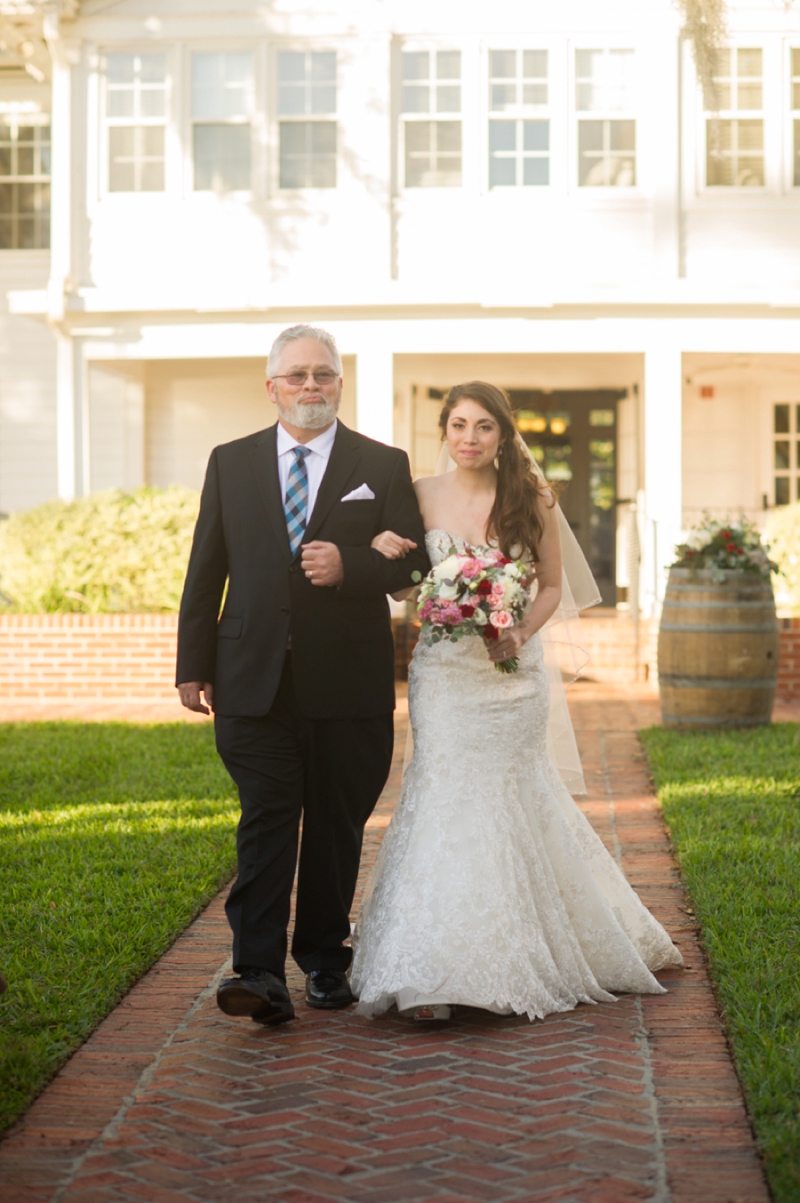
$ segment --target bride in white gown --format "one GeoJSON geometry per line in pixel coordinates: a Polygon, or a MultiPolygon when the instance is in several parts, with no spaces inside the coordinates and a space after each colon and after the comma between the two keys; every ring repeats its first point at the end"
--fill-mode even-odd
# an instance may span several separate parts
{"type": "MultiPolygon", "coordinates": [[[[537,478],[523,444],[518,439],[506,395],[492,386],[476,382],[452,389],[439,419],[456,471],[416,482],[430,559],[434,565],[455,549],[497,547],[516,556],[523,546],[536,565],[537,591],[523,623],[504,632],[490,650],[479,637],[417,645],[409,671],[409,710],[415,750],[356,925],[351,983],[361,1015],[376,1016],[393,1006],[420,1019],[446,1019],[456,1004],[537,1017],[570,1010],[581,1002],[613,1001],[613,992],[664,993],[652,972],[682,961],[666,932],[644,907],[563,784],[548,751],[549,686],[540,631],[559,604],[561,588],[559,529],[552,495],[537,478]],[[518,655],[520,668],[513,674],[498,673],[492,662],[518,655]]],[[[399,537],[387,531],[372,544],[390,558],[408,550],[399,537]]]]}

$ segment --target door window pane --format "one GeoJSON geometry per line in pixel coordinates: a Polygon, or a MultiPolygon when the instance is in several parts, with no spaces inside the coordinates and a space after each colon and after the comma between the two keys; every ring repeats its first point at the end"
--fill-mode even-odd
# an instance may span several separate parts
{"type": "Polygon", "coordinates": [[[791,500],[790,483],[790,477],[775,477],[775,506],[789,505],[791,500]]]}
{"type": "Polygon", "coordinates": [[[789,423],[790,415],[790,406],[787,404],[776,404],[774,407],[774,432],[780,434],[789,433],[790,429],[789,423]]]}
{"type": "Polygon", "coordinates": [[[777,470],[788,470],[790,467],[790,444],[788,440],[780,440],[775,442],[774,447],[774,468],[777,470]]]}

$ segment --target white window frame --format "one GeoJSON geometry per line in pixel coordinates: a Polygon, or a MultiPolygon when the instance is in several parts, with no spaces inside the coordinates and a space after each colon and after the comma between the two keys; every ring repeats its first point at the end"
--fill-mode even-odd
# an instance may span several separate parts
{"type": "Polygon", "coordinates": [[[26,175],[19,172],[0,177],[0,182],[14,184],[47,185],[50,201],[47,212],[47,223],[48,237],[46,246],[28,247],[13,246],[9,247],[0,247],[0,253],[21,251],[49,253],[52,239],[52,117],[50,111],[15,111],[11,109],[0,114],[2,121],[10,128],[16,127],[17,131],[21,127],[50,128],[50,136],[47,145],[50,150],[50,171],[47,175],[41,174],[26,175]]]}
{"type": "Polygon", "coordinates": [[[90,147],[88,163],[90,180],[97,179],[96,196],[102,203],[127,204],[133,199],[139,203],[152,204],[174,192],[177,180],[175,169],[177,163],[175,129],[177,100],[179,96],[176,72],[177,60],[175,42],[122,42],[113,44],[103,43],[94,47],[96,67],[92,74],[88,91],[90,111],[94,113],[94,126],[97,130],[96,149],[90,147]],[[108,56],[114,54],[163,54],[166,60],[165,91],[165,115],[161,118],[120,120],[108,117],[106,62],[108,56]],[[164,189],[151,191],[112,191],[109,186],[110,180],[109,127],[115,124],[141,125],[145,124],[162,125],[164,129],[164,189]]]}
{"type": "Polygon", "coordinates": [[[471,50],[456,39],[441,40],[427,39],[423,41],[406,41],[399,48],[397,106],[396,118],[398,125],[397,150],[398,157],[397,176],[400,193],[406,197],[425,195],[452,195],[463,193],[467,179],[465,148],[467,128],[467,113],[469,105],[465,103],[465,83],[469,82],[471,73],[465,70],[465,61],[471,50]],[[458,122],[461,130],[461,178],[459,184],[420,186],[406,185],[406,124],[424,122],[458,122]],[[460,72],[458,82],[460,90],[460,108],[458,112],[450,111],[406,112],[403,106],[403,55],[408,52],[412,53],[427,52],[434,74],[428,76],[431,97],[435,96],[436,82],[436,53],[457,51],[460,55],[460,72]]]}
{"type": "MultiPolygon", "coordinates": [[[[720,120],[760,120],[762,124],[762,145],[761,156],[763,171],[763,183],[758,185],[712,184],[708,183],[708,136],[709,122],[713,118],[701,100],[702,125],[700,141],[701,160],[699,166],[702,191],[710,195],[729,194],[737,195],[746,194],[762,195],[771,190],[771,173],[768,107],[770,91],[768,83],[769,48],[760,34],[749,37],[745,35],[726,47],[730,52],[732,60],[737,59],[739,50],[760,50],[762,58],[762,72],[760,79],[762,94],[762,104],[760,109],[745,110],[720,107],[718,115],[720,120]]],[[[735,79],[738,90],[739,75],[737,69],[736,75],[728,78],[735,79]]]]}
{"type": "Polygon", "coordinates": [[[786,115],[787,129],[787,152],[785,158],[786,169],[785,174],[785,191],[791,196],[800,200],[800,71],[795,75],[793,71],[793,55],[800,57],[800,37],[795,36],[787,40],[785,53],[782,57],[786,73],[786,85],[783,110],[786,115]],[[794,104],[794,85],[797,81],[798,103],[794,104]],[[795,136],[795,123],[797,123],[797,133],[795,136]],[[794,181],[797,171],[797,182],[794,181]]]}
{"type": "MultiPolygon", "coordinates": [[[[552,191],[554,183],[554,117],[553,94],[554,56],[552,48],[547,40],[528,35],[522,41],[518,37],[493,41],[483,48],[482,97],[481,113],[483,158],[482,169],[483,190],[488,193],[504,195],[522,193],[527,197],[552,191]],[[526,185],[519,180],[515,185],[491,185],[490,142],[490,122],[495,121],[514,121],[517,127],[516,138],[520,135],[520,123],[526,121],[546,121],[548,125],[548,148],[546,152],[530,155],[535,158],[548,158],[548,184],[526,185]],[[525,104],[521,97],[511,109],[493,110],[491,106],[491,56],[493,51],[513,51],[517,57],[517,69],[521,72],[524,51],[541,51],[547,55],[547,74],[543,77],[547,90],[547,102],[540,104],[525,104]]],[[[523,171],[524,150],[518,150],[514,156],[523,171]]],[[[524,77],[520,73],[514,77],[518,87],[524,87],[524,77]]]]}
{"type": "Polygon", "coordinates": [[[643,194],[642,178],[644,165],[644,157],[642,145],[643,113],[641,94],[640,75],[643,51],[638,44],[629,41],[609,42],[607,38],[583,39],[568,42],[569,66],[569,103],[570,125],[569,148],[569,172],[570,190],[575,196],[618,205],[643,194]],[[633,121],[635,130],[635,182],[630,186],[586,185],[580,182],[579,146],[579,121],[633,121]],[[628,107],[621,109],[608,108],[587,110],[578,109],[578,89],[577,58],[579,51],[601,51],[605,54],[616,52],[627,52],[633,54],[633,97],[628,107]]]}
{"type": "Polygon", "coordinates": [[[260,135],[263,125],[264,102],[262,76],[263,72],[261,47],[259,42],[244,43],[240,40],[219,41],[212,44],[198,40],[184,44],[182,56],[183,74],[183,119],[180,123],[183,135],[183,196],[202,203],[204,198],[220,198],[250,200],[259,193],[262,174],[260,168],[260,135]],[[246,116],[224,120],[195,118],[193,111],[193,63],[195,54],[216,54],[250,53],[253,63],[252,88],[250,99],[250,111],[246,116]],[[194,124],[250,124],[250,188],[219,192],[212,189],[194,189],[194,124]]]}
{"type": "Polygon", "coordinates": [[[269,193],[274,196],[309,193],[314,195],[334,192],[340,188],[342,171],[341,152],[342,134],[339,116],[341,87],[341,53],[334,39],[329,42],[289,42],[270,46],[270,107],[273,117],[272,153],[270,157],[270,170],[269,193]],[[280,127],[282,123],[324,123],[334,124],[336,132],[336,177],[334,185],[314,186],[310,185],[294,188],[281,186],[281,132],[280,127]],[[279,93],[279,55],[284,52],[307,53],[331,52],[336,55],[335,108],[332,113],[281,114],[280,110],[279,93]]]}

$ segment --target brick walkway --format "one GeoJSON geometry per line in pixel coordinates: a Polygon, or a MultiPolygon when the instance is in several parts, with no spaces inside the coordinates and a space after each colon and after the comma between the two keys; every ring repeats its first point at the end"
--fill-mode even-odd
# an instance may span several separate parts
{"type": "MultiPolygon", "coordinates": [[[[462,1011],[450,1028],[424,1029],[396,1016],[368,1022],[349,1012],[321,1014],[299,1006],[297,1023],[271,1030],[224,1018],[215,1008],[214,993],[229,947],[221,897],[197,920],[79,1051],[0,1147],[0,1184],[4,1203],[167,1203],[278,1200],[282,1203],[434,1203],[522,1200],[599,1203],[649,1199],[655,1203],[766,1203],[769,1198],[682,890],[634,732],[658,717],[657,702],[648,690],[583,684],[574,689],[573,709],[590,792],[583,808],[646,902],[680,944],[688,969],[661,974],[670,994],[589,1007],[534,1023],[462,1011]]],[[[398,720],[398,758],[389,786],[368,830],[364,865],[368,870],[397,796],[405,717],[398,720]]],[[[295,971],[289,984],[299,996],[303,980],[295,971]]]]}

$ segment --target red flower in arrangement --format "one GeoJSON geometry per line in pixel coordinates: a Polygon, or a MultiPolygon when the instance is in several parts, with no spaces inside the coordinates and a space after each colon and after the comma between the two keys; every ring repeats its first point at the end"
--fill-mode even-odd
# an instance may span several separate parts
{"type": "Polygon", "coordinates": [[[721,532],[721,538],[728,540],[731,538],[731,532],[728,530],[726,530],[721,532]]]}
{"type": "Polygon", "coordinates": [[[492,591],[492,584],[487,580],[483,580],[478,584],[477,591],[478,595],[484,597],[489,595],[492,591]]]}
{"type": "Polygon", "coordinates": [[[735,551],[737,555],[742,555],[744,550],[740,547],[736,547],[735,551]]]}
{"type": "Polygon", "coordinates": [[[483,630],[483,637],[487,640],[497,640],[499,637],[499,631],[492,624],[487,624],[483,630]]]}
{"type": "Polygon", "coordinates": [[[460,607],[461,613],[464,618],[470,618],[474,615],[476,607],[469,605],[461,605],[460,607]]]}
{"type": "Polygon", "coordinates": [[[725,549],[729,552],[735,552],[738,550],[733,542],[728,542],[725,549]]]}

